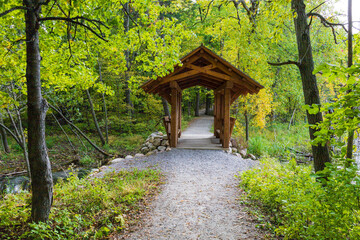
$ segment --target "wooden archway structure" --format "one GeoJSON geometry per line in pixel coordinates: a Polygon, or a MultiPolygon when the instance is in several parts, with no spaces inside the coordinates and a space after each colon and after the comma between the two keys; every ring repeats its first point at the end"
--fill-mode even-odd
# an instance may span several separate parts
{"type": "Polygon", "coordinates": [[[181,112],[182,90],[199,85],[214,91],[214,135],[219,138],[224,148],[228,148],[231,136],[231,130],[230,107],[233,102],[241,95],[258,93],[263,86],[219,56],[207,48],[202,45],[197,48],[181,59],[182,66],[178,65],[174,67],[174,71],[167,75],[147,82],[141,86],[145,92],[159,95],[166,99],[171,105],[171,116],[170,125],[168,133],[171,147],[176,147],[181,133],[181,112]]]}

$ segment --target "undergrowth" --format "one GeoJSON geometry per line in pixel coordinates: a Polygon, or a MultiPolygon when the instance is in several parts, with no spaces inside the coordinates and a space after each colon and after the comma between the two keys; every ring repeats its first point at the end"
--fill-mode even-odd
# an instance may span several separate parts
{"type": "Polygon", "coordinates": [[[104,239],[114,232],[119,232],[132,221],[131,216],[137,212],[142,201],[146,196],[154,191],[160,182],[160,172],[153,170],[135,170],[131,172],[125,171],[117,173],[109,173],[103,178],[90,178],[78,179],[74,173],[67,181],[60,181],[54,188],[54,199],[48,224],[42,223],[37,224],[30,222],[29,217],[30,217],[31,195],[28,191],[17,194],[5,194],[0,201],[0,239],[104,239]]]}
{"type": "Polygon", "coordinates": [[[273,159],[263,159],[260,167],[249,170],[240,174],[240,185],[247,193],[248,198],[253,206],[258,206],[271,219],[271,223],[275,226],[275,233],[287,239],[360,239],[360,177],[358,172],[356,166],[346,168],[339,164],[333,165],[329,164],[325,170],[317,175],[312,174],[311,166],[298,166],[294,159],[288,164],[281,164],[277,161],[273,159]],[[328,178],[327,182],[324,177],[328,178]]]}
{"type": "Polygon", "coordinates": [[[293,155],[295,151],[307,153],[310,152],[311,146],[309,142],[309,134],[308,129],[305,124],[300,124],[293,126],[288,130],[288,124],[284,124],[278,123],[264,129],[251,129],[250,136],[248,144],[248,151],[253,154],[259,156],[275,156],[281,158],[286,158],[293,155]]]}

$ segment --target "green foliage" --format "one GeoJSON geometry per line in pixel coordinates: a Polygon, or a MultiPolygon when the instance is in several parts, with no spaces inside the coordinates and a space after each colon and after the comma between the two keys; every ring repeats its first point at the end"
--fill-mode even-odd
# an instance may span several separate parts
{"type": "Polygon", "coordinates": [[[80,159],[80,164],[84,166],[91,166],[91,163],[92,165],[95,161],[93,158],[87,155],[86,155],[80,159]]]}
{"type": "Polygon", "coordinates": [[[30,212],[30,194],[27,192],[16,194],[6,194],[0,201],[0,233],[1,239],[104,239],[112,232],[121,231],[126,223],[134,220],[127,218],[127,214],[138,210],[140,201],[148,194],[154,190],[159,183],[160,172],[152,170],[135,170],[132,172],[122,171],[118,173],[109,173],[103,178],[90,178],[78,179],[73,173],[67,181],[61,181],[55,186],[53,207],[50,215],[50,219],[48,224],[41,222],[37,224],[29,222],[30,212]]]}
{"type": "MultiPolygon", "coordinates": [[[[320,130],[316,134],[316,139],[314,140],[314,144],[322,144],[329,142],[339,150],[336,154],[343,158],[346,153],[346,148],[345,143],[346,137],[349,132],[358,130],[360,125],[360,111],[358,107],[360,104],[360,88],[359,84],[360,68],[360,64],[354,64],[352,67],[348,68],[340,66],[324,65],[320,66],[316,71],[323,71],[324,75],[328,76],[329,81],[334,81],[339,80],[342,82],[346,83],[346,85],[338,89],[337,96],[332,101],[325,104],[318,110],[324,113],[326,113],[323,122],[314,127],[320,130]]],[[[309,112],[314,108],[309,106],[309,112]]]]}
{"type": "Polygon", "coordinates": [[[318,175],[313,175],[310,166],[297,166],[294,159],[288,164],[281,164],[277,161],[273,159],[263,159],[260,167],[244,172],[240,174],[241,181],[239,185],[246,190],[250,199],[270,216],[272,222],[276,227],[275,232],[286,239],[359,239],[360,235],[360,219],[359,215],[360,209],[360,174],[356,166],[345,168],[341,165],[332,165],[328,164],[326,169],[318,175]],[[322,177],[322,181],[317,181],[315,177],[322,177]]]}
{"type": "Polygon", "coordinates": [[[269,156],[278,157],[286,159],[292,154],[290,150],[294,149],[300,152],[310,152],[310,146],[308,136],[308,130],[305,124],[301,123],[291,126],[289,131],[288,128],[288,124],[277,123],[264,129],[252,129],[250,133],[250,137],[248,145],[248,150],[249,152],[258,156],[269,156]]]}

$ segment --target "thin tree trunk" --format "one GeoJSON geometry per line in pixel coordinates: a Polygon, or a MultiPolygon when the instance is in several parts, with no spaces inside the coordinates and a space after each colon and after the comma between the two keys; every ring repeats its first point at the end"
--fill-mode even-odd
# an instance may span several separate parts
{"type": "MultiPolygon", "coordinates": [[[[20,134],[18,130],[18,128],[15,122],[9,109],[10,108],[6,108],[8,115],[12,125],[13,125],[15,132],[16,135],[19,140],[21,141],[21,139],[19,138],[21,138],[20,134]]],[[[24,144],[23,142],[21,147],[23,148],[23,144],[24,144]]]]}
{"type": "Polygon", "coordinates": [[[187,107],[188,112],[188,116],[191,116],[191,101],[188,101],[188,109],[187,107]]]}
{"type": "Polygon", "coordinates": [[[14,133],[2,123],[1,122],[0,120],[0,127],[9,133],[19,145],[23,150],[23,146],[21,142],[18,138],[15,133],[14,133]]]}
{"type": "Polygon", "coordinates": [[[296,108],[294,108],[290,121],[288,126],[288,130],[290,130],[291,125],[293,121],[294,116],[296,111],[296,108]]]}
{"type": "MultiPolygon", "coordinates": [[[[2,141],[2,143],[5,153],[10,153],[10,150],[7,139],[7,135],[5,129],[1,127],[0,130],[1,137],[2,141]]],[[[3,119],[1,113],[0,114],[0,123],[3,124],[3,119]]]]}
{"type": "MultiPolygon", "coordinates": [[[[108,143],[108,122],[107,107],[105,98],[105,94],[103,92],[102,95],[103,105],[105,117],[105,129],[106,143],[108,143]]],[[[99,58],[101,57],[99,56],[98,60],[99,72],[99,77],[101,82],[104,83],[102,77],[102,72],[101,63],[99,58]]]]}
{"type": "Polygon", "coordinates": [[[211,101],[210,94],[206,94],[206,102],[205,115],[210,115],[210,111],[211,101]]]}
{"type": "MultiPolygon", "coordinates": [[[[320,106],[320,100],[319,93],[317,85],[316,76],[313,74],[314,66],[310,37],[310,33],[306,15],[305,8],[304,0],[292,0],[291,4],[292,8],[296,14],[294,21],[295,28],[297,41],[299,60],[298,66],[300,71],[302,82],[305,101],[305,104],[310,105],[310,106],[314,104],[320,106]]],[[[314,160],[314,168],[316,172],[325,169],[325,162],[330,162],[329,150],[327,143],[323,146],[320,144],[316,146],[312,145],[312,149],[314,160]]],[[[316,114],[310,114],[307,110],[307,116],[309,125],[315,125],[323,120],[321,111],[316,114]]],[[[310,138],[312,141],[315,137],[315,134],[317,130],[309,127],[310,138]]]]}
{"type": "Polygon", "coordinates": [[[162,103],[165,117],[166,116],[170,116],[170,113],[167,101],[165,100],[167,99],[161,98],[162,99],[162,103]]]}
{"type": "Polygon", "coordinates": [[[200,103],[200,91],[198,88],[196,94],[195,109],[195,116],[199,116],[200,114],[199,115],[200,103]]]}
{"type": "MultiPolygon", "coordinates": [[[[352,0],[348,0],[348,67],[351,67],[353,63],[353,52],[352,25],[352,0]]],[[[353,151],[354,134],[354,130],[350,130],[348,134],[347,147],[346,158],[348,159],[352,159],[353,151]]]]}
{"type": "Polygon", "coordinates": [[[39,45],[39,34],[38,30],[39,26],[38,18],[40,11],[39,0],[29,0],[24,2],[28,9],[25,13],[26,47],[26,72],[27,90],[28,122],[28,147],[30,168],[32,179],[31,183],[32,191],[32,205],[31,220],[35,222],[47,222],[52,204],[53,190],[53,182],[50,162],[48,157],[45,136],[45,118],[48,105],[45,99],[43,99],[41,91],[40,64],[41,59],[39,45]]]}
{"type": "Polygon", "coordinates": [[[86,92],[90,107],[92,116],[93,118],[94,123],[98,133],[99,137],[101,141],[102,145],[106,145],[104,144],[106,143],[100,128],[97,120],[96,114],[94,110],[93,103],[88,89],[86,89],[86,92]]]}
{"type": "MultiPolygon", "coordinates": [[[[126,48],[125,53],[126,62],[125,81],[125,101],[127,105],[129,117],[133,115],[133,105],[131,101],[131,92],[128,84],[129,80],[130,64],[131,66],[130,59],[130,50],[126,48]]],[[[124,30],[125,34],[128,34],[130,26],[130,18],[128,14],[125,14],[124,17],[124,30]]],[[[124,4],[127,13],[130,13],[130,6],[129,2],[128,2],[124,4]]]]}
{"type": "Polygon", "coordinates": [[[248,115],[246,110],[244,114],[245,120],[245,128],[246,140],[248,143],[249,139],[249,120],[248,115]]]}

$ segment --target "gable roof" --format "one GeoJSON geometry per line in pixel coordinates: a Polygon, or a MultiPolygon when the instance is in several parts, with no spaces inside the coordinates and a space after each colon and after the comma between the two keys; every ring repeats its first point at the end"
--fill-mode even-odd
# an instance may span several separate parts
{"type": "Polygon", "coordinates": [[[149,93],[158,94],[168,100],[171,92],[170,83],[176,81],[181,90],[198,85],[214,90],[219,89],[224,83],[228,81],[232,82],[232,102],[241,95],[258,93],[260,89],[264,88],[262,85],[241,71],[206,47],[201,45],[182,58],[181,59],[182,67],[179,64],[174,67],[174,71],[163,77],[159,77],[156,79],[148,81],[140,87],[146,92],[149,93]]]}

